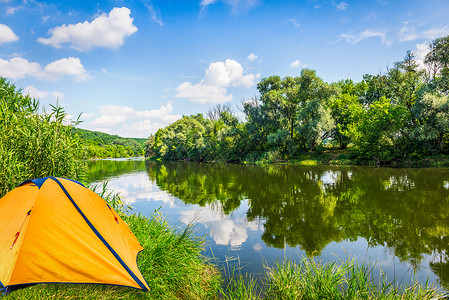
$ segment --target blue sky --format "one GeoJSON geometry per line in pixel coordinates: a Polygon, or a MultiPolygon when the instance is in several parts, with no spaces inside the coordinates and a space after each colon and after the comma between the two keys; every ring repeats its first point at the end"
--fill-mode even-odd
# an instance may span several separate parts
{"type": "Polygon", "coordinates": [[[449,34],[449,0],[410,1],[376,0],[357,1],[353,0],[334,1],[316,0],[292,1],[236,0],[158,1],[154,0],[110,1],[68,1],[0,0],[0,74],[25,92],[39,99],[43,107],[59,102],[71,116],[75,117],[82,113],[80,127],[128,137],[146,137],[184,115],[204,113],[218,103],[230,102],[236,112],[242,101],[257,95],[256,83],[262,78],[273,75],[286,76],[298,76],[302,68],[316,69],[318,76],[328,82],[349,78],[359,82],[364,74],[378,74],[403,58],[407,50],[415,51],[418,60],[422,60],[431,40],[449,34]]]}

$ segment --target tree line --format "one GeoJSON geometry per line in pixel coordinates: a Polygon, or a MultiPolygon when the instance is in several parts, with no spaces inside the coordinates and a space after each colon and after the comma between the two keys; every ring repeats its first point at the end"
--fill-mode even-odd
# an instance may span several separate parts
{"type": "Polygon", "coordinates": [[[145,145],[146,139],[142,138],[126,138],[101,132],[77,128],[73,128],[74,132],[83,140],[83,147],[87,158],[118,158],[139,156],[143,156],[145,151],[145,145]]]}
{"type": "Polygon", "coordinates": [[[259,96],[243,102],[241,108],[246,120],[240,121],[232,111],[229,105],[217,106],[208,112],[207,117],[202,114],[186,116],[149,136],[145,156],[167,160],[220,161],[249,161],[294,159],[305,153],[320,153],[328,146],[347,150],[350,158],[362,161],[374,161],[378,163],[386,163],[397,160],[412,160],[437,155],[449,155],[449,36],[436,39],[430,43],[430,52],[425,56],[424,65],[419,65],[413,53],[409,50],[402,61],[397,62],[383,74],[373,75],[366,74],[359,83],[349,79],[328,83],[318,77],[315,70],[303,69],[298,77],[286,77],[272,76],[262,79],[257,85],[259,96]]]}

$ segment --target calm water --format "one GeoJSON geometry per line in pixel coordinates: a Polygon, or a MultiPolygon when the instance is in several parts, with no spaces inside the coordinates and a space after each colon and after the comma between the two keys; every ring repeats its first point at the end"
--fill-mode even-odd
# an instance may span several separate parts
{"type": "Polygon", "coordinates": [[[125,160],[100,160],[90,162],[90,175],[93,182],[109,181],[108,187],[119,191],[134,211],[150,216],[157,208],[172,225],[183,228],[190,222],[194,221],[199,234],[206,236],[207,246],[205,254],[216,258],[219,263],[230,257],[239,259],[244,270],[256,274],[263,272],[263,263],[270,265],[286,257],[297,260],[306,255],[313,255],[325,261],[335,261],[349,257],[354,257],[361,262],[371,263],[385,271],[389,279],[404,283],[414,276],[423,282],[428,278],[449,290],[449,170],[439,169],[400,169],[359,167],[295,166],[276,165],[258,166],[185,163],[160,163],[125,160]]]}

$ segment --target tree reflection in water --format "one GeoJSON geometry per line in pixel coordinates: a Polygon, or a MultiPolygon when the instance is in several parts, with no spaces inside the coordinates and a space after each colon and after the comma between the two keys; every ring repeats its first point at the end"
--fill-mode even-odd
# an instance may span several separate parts
{"type": "Polygon", "coordinates": [[[262,239],[269,246],[283,248],[285,243],[292,247],[299,246],[309,255],[319,254],[325,246],[332,242],[351,241],[364,238],[373,246],[386,246],[402,261],[411,263],[415,268],[419,266],[425,254],[430,255],[435,258],[431,264],[432,269],[444,283],[449,283],[449,270],[447,254],[449,250],[449,170],[435,169],[403,169],[348,167],[341,168],[324,166],[249,165],[180,163],[159,163],[147,162],[147,172],[151,180],[155,181],[159,188],[189,204],[210,205],[214,203],[227,215],[241,206],[242,200],[247,199],[249,207],[246,215],[248,221],[261,221],[264,227],[262,239]]]}

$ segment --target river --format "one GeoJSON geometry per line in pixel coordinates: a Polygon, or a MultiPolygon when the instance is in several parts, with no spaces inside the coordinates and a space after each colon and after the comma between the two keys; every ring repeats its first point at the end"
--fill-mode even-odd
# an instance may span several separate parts
{"type": "Polygon", "coordinates": [[[89,161],[89,178],[93,183],[109,182],[108,187],[120,193],[126,203],[132,206],[133,212],[151,216],[156,211],[164,216],[170,224],[183,229],[188,224],[194,221],[196,234],[205,237],[206,243],[204,254],[212,259],[219,265],[227,261],[239,262],[242,271],[252,273],[256,277],[264,271],[264,266],[273,266],[275,262],[286,258],[297,261],[306,256],[313,256],[325,262],[333,262],[341,259],[352,258],[375,267],[373,274],[379,274],[380,267],[386,274],[389,280],[395,280],[398,284],[407,283],[414,277],[423,282],[428,279],[449,290],[449,169],[433,169],[309,166],[215,164],[186,163],[182,162],[145,162],[141,160],[118,159],[89,161]]]}

